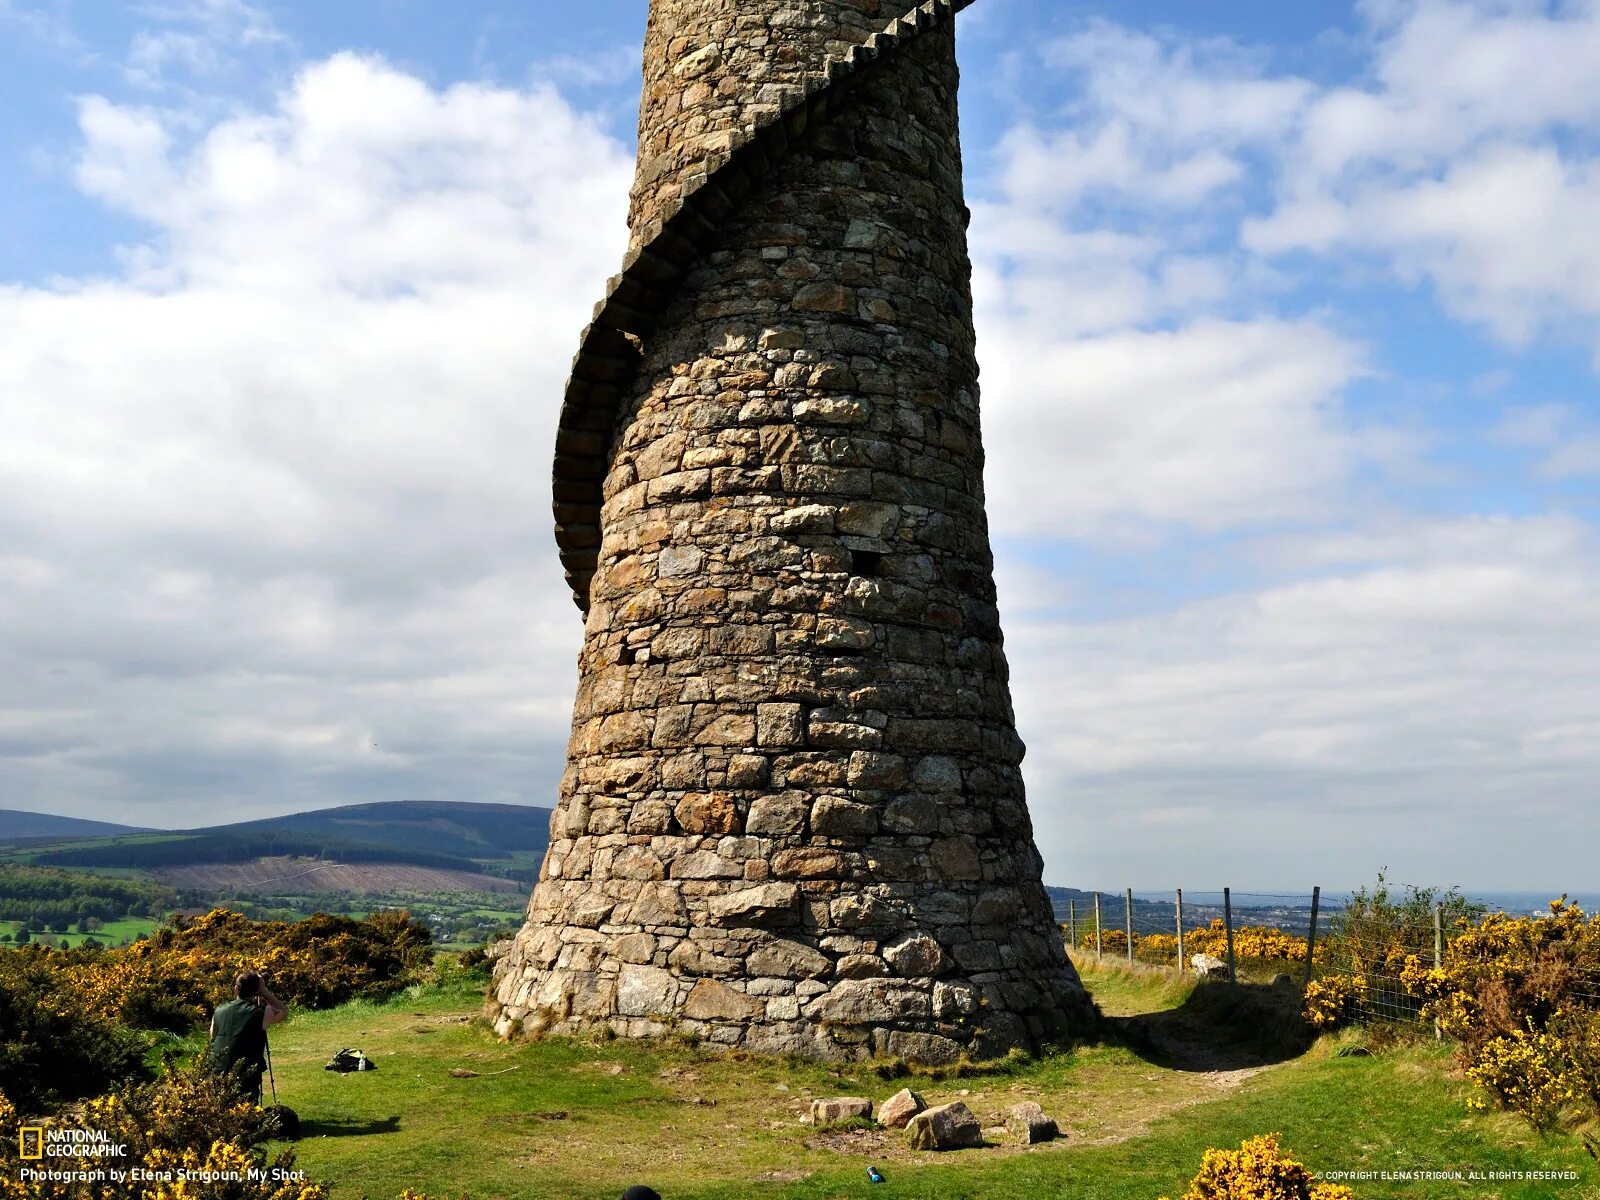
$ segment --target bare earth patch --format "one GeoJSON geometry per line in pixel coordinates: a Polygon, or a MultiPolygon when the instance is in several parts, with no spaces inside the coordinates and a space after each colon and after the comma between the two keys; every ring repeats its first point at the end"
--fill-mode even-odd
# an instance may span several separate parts
{"type": "Polygon", "coordinates": [[[300,893],[343,892],[366,893],[404,892],[496,891],[522,893],[523,887],[513,881],[485,874],[401,864],[366,863],[347,864],[292,857],[272,857],[241,863],[208,863],[166,868],[154,873],[161,881],[173,887],[225,891],[250,891],[273,887],[300,893]]]}

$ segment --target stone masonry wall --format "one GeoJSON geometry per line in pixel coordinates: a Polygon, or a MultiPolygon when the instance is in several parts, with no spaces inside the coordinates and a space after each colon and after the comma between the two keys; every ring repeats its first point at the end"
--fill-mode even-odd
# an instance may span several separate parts
{"type": "Polygon", "coordinates": [[[775,111],[828,59],[836,58],[914,6],[907,0],[833,0],[811,3],[763,4],[742,0],[665,3],[651,3],[646,34],[636,177],[631,194],[630,227],[636,236],[679,192],[680,180],[714,154],[728,151],[734,132],[775,111]]]}
{"type": "MultiPolygon", "coordinates": [[[[614,424],[567,771],[529,921],[500,965],[492,1010],[501,1033],[605,1025],[628,1037],[690,1031],[715,1044],[831,1058],[883,1053],[931,1062],[1037,1044],[1081,1029],[1091,1011],[1051,916],[1026,808],[988,549],[957,118],[953,25],[907,40],[767,174],[680,285],[649,337],[614,424]]],[[[686,172],[720,123],[744,120],[772,76],[794,83],[910,6],[859,1],[655,0],[651,13],[634,226],[649,225],[655,188],[686,172]]]]}

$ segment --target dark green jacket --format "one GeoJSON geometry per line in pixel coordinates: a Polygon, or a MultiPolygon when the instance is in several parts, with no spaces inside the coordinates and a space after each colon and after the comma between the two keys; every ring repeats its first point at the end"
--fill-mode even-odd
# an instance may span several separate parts
{"type": "Polygon", "coordinates": [[[266,1032],[264,1022],[265,1007],[251,1000],[235,999],[219,1006],[215,1011],[213,1037],[207,1056],[208,1065],[217,1073],[226,1073],[239,1063],[246,1063],[257,1072],[265,1070],[266,1032]]]}

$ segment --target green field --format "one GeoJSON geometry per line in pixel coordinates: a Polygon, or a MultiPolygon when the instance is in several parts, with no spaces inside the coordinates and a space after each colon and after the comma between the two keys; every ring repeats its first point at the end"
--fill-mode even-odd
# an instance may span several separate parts
{"type": "Polygon", "coordinates": [[[1111,1020],[1099,1044],[985,1073],[886,1080],[871,1066],[842,1069],[711,1054],[686,1045],[562,1039],[506,1046],[476,1021],[480,984],[468,977],[408,993],[389,1003],[296,1014],[273,1038],[279,1094],[306,1123],[296,1154],[312,1177],[329,1181],[338,1199],[394,1197],[407,1185],[441,1196],[611,1199],[633,1182],[648,1182],[671,1200],[864,1197],[1128,1200],[1180,1195],[1207,1145],[1232,1145],[1259,1132],[1282,1131],[1285,1146],[1317,1171],[1577,1172],[1577,1181],[1355,1182],[1356,1197],[1588,1198],[1600,1195],[1600,1171],[1571,1133],[1540,1138],[1509,1117],[1468,1112],[1469,1086],[1453,1072],[1448,1051],[1429,1040],[1379,1045],[1371,1057],[1339,1056],[1360,1034],[1324,1039],[1303,1053],[1285,1037],[1282,1012],[1295,1003],[1292,989],[1203,987],[1198,991],[1165,973],[1091,967],[1085,976],[1111,1020]],[[1028,1148],[1003,1144],[944,1155],[911,1152],[898,1132],[862,1129],[831,1133],[800,1123],[812,1097],[858,1093],[883,1100],[907,1082],[935,1103],[962,1098],[988,1126],[1020,1099],[1036,1099],[1067,1131],[1057,1143],[1028,1148]],[[380,1064],[376,1072],[340,1076],[321,1069],[328,1056],[345,1045],[362,1048],[380,1064]],[[870,1185],[864,1170],[870,1162],[885,1172],[887,1185],[870,1185]]]}
{"type": "MultiPolygon", "coordinates": [[[[55,947],[63,940],[75,948],[88,938],[93,938],[106,946],[116,946],[125,939],[131,941],[142,935],[149,935],[163,923],[159,919],[144,917],[130,917],[105,922],[98,931],[88,934],[32,931],[33,940],[55,947]]],[[[19,922],[0,922],[0,928],[15,936],[19,922]]]]}

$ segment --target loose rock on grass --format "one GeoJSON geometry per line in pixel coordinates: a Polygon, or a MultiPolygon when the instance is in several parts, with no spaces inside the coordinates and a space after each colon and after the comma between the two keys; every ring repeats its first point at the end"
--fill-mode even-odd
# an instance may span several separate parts
{"type": "Polygon", "coordinates": [[[956,1102],[927,1109],[912,1117],[907,1127],[908,1139],[911,1148],[922,1150],[943,1150],[978,1147],[983,1145],[982,1129],[978,1119],[963,1102],[956,1102]]]}
{"type": "Polygon", "coordinates": [[[1034,1144],[1052,1140],[1059,1136],[1059,1128],[1057,1122],[1043,1112],[1039,1104],[1030,1101],[1017,1104],[1010,1109],[1006,1123],[1007,1130],[1023,1144],[1034,1144]]]}
{"type": "Polygon", "coordinates": [[[925,1110],[928,1106],[922,1096],[908,1089],[902,1089],[882,1105],[879,1110],[878,1120],[883,1126],[893,1128],[904,1128],[915,1115],[925,1110]]]}
{"type": "Polygon", "coordinates": [[[812,1124],[819,1127],[853,1119],[870,1119],[872,1115],[873,1105],[871,1100],[863,1097],[837,1097],[833,1098],[813,1100],[811,1108],[812,1124]]]}

